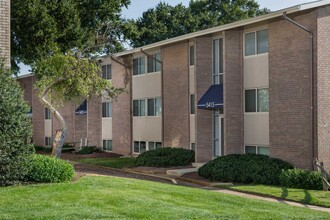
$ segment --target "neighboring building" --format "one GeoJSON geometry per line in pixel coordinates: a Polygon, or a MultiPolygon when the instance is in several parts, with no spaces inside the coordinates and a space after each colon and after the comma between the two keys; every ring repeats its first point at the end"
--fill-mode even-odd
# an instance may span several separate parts
{"type": "MultiPolygon", "coordinates": [[[[62,110],[69,125],[69,132],[67,142],[101,146],[107,150],[126,155],[136,154],[163,146],[188,148],[196,150],[196,162],[204,162],[221,155],[250,153],[265,154],[292,162],[296,167],[313,169],[313,158],[317,158],[325,163],[326,169],[330,170],[330,14],[330,0],[309,3],[270,13],[266,15],[221,26],[177,37],[103,58],[103,76],[111,80],[114,86],[127,88],[127,93],[121,94],[116,101],[108,103],[98,99],[87,102],[87,108],[79,107],[88,113],[84,115],[74,114],[78,106],[68,105],[62,110]],[[310,33],[283,17],[284,12],[292,19],[313,33],[313,51],[311,46],[312,38],[310,33]]],[[[29,76],[19,79],[33,110],[34,140],[37,145],[47,144],[58,126],[48,115],[35,97],[32,87],[34,76],[29,76]]]]}
{"type": "Polygon", "coordinates": [[[10,0],[0,0],[0,58],[5,60],[4,61],[7,66],[11,65],[10,64],[10,0]]]}

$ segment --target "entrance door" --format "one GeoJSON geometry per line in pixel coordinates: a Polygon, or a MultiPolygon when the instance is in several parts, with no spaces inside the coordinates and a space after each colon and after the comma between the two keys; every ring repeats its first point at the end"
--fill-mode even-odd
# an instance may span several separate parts
{"type": "Polygon", "coordinates": [[[223,150],[224,142],[224,125],[223,110],[221,109],[217,109],[219,110],[214,110],[213,119],[213,155],[214,157],[221,156],[224,154],[224,148],[223,150]]]}

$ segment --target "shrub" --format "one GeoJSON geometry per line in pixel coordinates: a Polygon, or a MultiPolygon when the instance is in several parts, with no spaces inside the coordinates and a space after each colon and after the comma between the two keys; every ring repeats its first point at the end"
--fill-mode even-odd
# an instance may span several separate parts
{"type": "Polygon", "coordinates": [[[268,156],[263,155],[247,154],[231,154],[233,155],[222,156],[215,159],[209,162],[198,169],[198,174],[203,177],[215,181],[232,182],[248,184],[249,183],[260,184],[279,185],[280,183],[279,177],[283,168],[283,170],[292,169],[292,165],[287,162],[281,160],[276,158],[272,158],[268,156]]]}
{"type": "Polygon", "coordinates": [[[31,119],[27,113],[31,110],[27,104],[23,99],[23,95],[19,85],[8,69],[6,69],[0,61],[0,186],[11,185],[23,181],[27,174],[29,169],[30,159],[30,155],[34,153],[34,149],[31,143],[32,132],[31,119]]]}
{"type": "Polygon", "coordinates": [[[97,147],[95,146],[84,146],[81,148],[82,149],[78,151],[78,154],[92,154],[94,152],[98,151],[97,147]]]}
{"type": "Polygon", "coordinates": [[[323,188],[321,174],[320,172],[304,170],[305,169],[290,169],[288,170],[283,170],[281,174],[280,175],[280,181],[282,186],[290,188],[297,188],[315,190],[320,190],[323,188]]]}
{"type": "Polygon", "coordinates": [[[32,158],[31,169],[29,173],[28,178],[30,181],[50,183],[50,182],[54,183],[55,182],[63,182],[72,180],[74,176],[74,170],[73,165],[72,165],[66,161],[64,161],[55,157],[51,157],[37,154],[32,156],[32,158]]]}
{"type": "Polygon", "coordinates": [[[159,149],[148,151],[143,153],[139,155],[135,161],[135,165],[138,166],[162,167],[179,166],[189,165],[192,162],[194,162],[195,154],[195,152],[191,150],[188,150],[180,148],[159,148],[159,149]]]}

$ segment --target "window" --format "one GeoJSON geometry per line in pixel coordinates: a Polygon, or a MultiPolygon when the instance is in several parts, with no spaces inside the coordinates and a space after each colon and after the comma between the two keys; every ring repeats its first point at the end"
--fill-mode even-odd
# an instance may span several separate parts
{"type": "Polygon", "coordinates": [[[192,66],[196,63],[194,63],[195,59],[195,55],[194,46],[190,46],[189,49],[189,60],[190,66],[192,66]]]}
{"type": "Polygon", "coordinates": [[[161,114],[161,98],[151,98],[153,99],[148,99],[148,116],[160,116],[161,114]]]}
{"type": "Polygon", "coordinates": [[[161,71],[161,63],[159,62],[161,59],[160,53],[159,53],[157,54],[156,54],[148,56],[148,67],[147,72],[149,73],[153,72],[157,72],[161,71]]]}
{"type": "Polygon", "coordinates": [[[194,151],[195,151],[195,143],[191,143],[190,145],[190,149],[194,151]]]}
{"type": "Polygon", "coordinates": [[[213,84],[222,84],[223,82],[223,39],[221,38],[219,39],[217,39],[213,40],[213,84]]]}
{"type": "Polygon", "coordinates": [[[145,99],[140,99],[142,100],[133,100],[133,116],[145,116],[145,99]]]}
{"type": "Polygon", "coordinates": [[[52,146],[52,137],[45,137],[45,146],[52,146]]]}
{"type": "Polygon", "coordinates": [[[162,144],[161,142],[148,142],[148,150],[154,150],[160,148],[161,148],[162,144]]]}
{"type": "Polygon", "coordinates": [[[264,88],[266,89],[257,89],[245,90],[245,112],[269,112],[269,93],[268,88],[264,88]]]}
{"type": "Polygon", "coordinates": [[[112,117],[112,102],[106,102],[102,103],[102,117],[105,118],[112,117]]]}
{"type": "Polygon", "coordinates": [[[112,140],[103,140],[103,150],[106,151],[112,151],[112,140]]]}
{"type": "Polygon", "coordinates": [[[269,147],[265,146],[245,146],[245,153],[248,154],[248,153],[255,154],[269,155],[269,147]]]}
{"type": "Polygon", "coordinates": [[[144,141],[134,141],[134,153],[142,153],[146,151],[146,142],[144,141]]]}
{"type": "Polygon", "coordinates": [[[133,59],[133,75],[136,75],[145,74],[145,57],[141,57],[139,58],[133,59]]]}
{"type": "Polygon", "coordinates": [[[106,64],[108,65],[103,65],[102,68],[102,78],[107,79],[112,79],[112,71],[111,64],[106,64]]]}
{"type": "Polygon", "coordinates": [[[45,110],[45,119],[51,119],[52,117],[51,118],[52,115],[50,109],[46,107],[45,110]]]}
{"type": "Polygon", "coordinates": [[[261,30],[256,32],[253,32],[245,34],[245,56],[248,56],[258,54],[267,53],[268,51],[268,31],[266,28],[265,30],[261,30]]]}
{"type": "Polygon", "coordinates": [[[195,114],[195,95],[190,95],[190,114],[195,114]]]}

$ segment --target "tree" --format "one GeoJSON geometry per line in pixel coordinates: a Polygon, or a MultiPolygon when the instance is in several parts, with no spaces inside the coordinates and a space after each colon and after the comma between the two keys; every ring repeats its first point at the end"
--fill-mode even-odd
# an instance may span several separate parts
{"type": "Polygon", "coordinates": [[[174,6],[161,2],[153,9],[150,9],[143,13],[142,17],[135,20],[127,20],[126,23],[125,35],[133,47],[138,47],[185,34],[193,32],[244,19],[267,13],[269,9],[260,9],[258,3],[254,0],[191,0],[188,7],[186,7],[181,4],[174,6]]]}
{"type": "Polygon", "coordinates": [[[12,77],[12,73],[1,64],[0,65],[0,140],[0,186],[10,185],[15,183],[24,179],[28,173],[29,169],[29,165],[31,157],[28,156],[34,152],[33,147],[31,144],[32,129],[31,124],[31,119],[27,114],[30,109],[23,99],[23,95],[17,81],[12,77]]]}
{"type": "Polygon", "coordinates": [[[120,42],[122,37],[121,28],[122,23],[120,17],[121,8],[130,4],[130,0],[45,0],[11,0],[11,20],[12,50],[12,67],[17,68],[17,63],[21,62],[30,65],[57,50],[63,53],[73,48],[86,48],[86,45],[90,45],[94,44],[94,46],[89,48],[89,52],[94,52],[98,51],[113,52],[119,51],[123,49],[120,42]]]}

